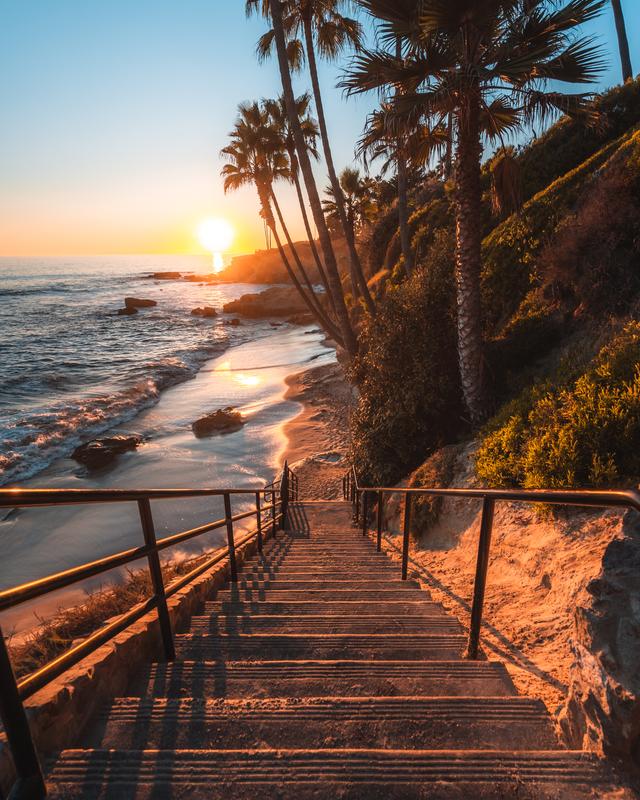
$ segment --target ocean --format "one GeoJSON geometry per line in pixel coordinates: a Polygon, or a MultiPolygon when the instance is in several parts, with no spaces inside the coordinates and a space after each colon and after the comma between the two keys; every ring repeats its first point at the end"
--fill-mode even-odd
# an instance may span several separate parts
{"type": "Polygon", "coordinates": [[[0,258],[0,486],[35,476],[58,457],[68,455],[75,447],[134,417],[140,410],[157,402],[162,390],[192,377],[211,356],[248,337],[245,329],[226,326],[223,319],[205,319],[189,314],[195,306],[210,305],[217,308],[246,291],[258,291],[265,287],[229,285],[205,286],[185,281],[158,281],[147,278],[150,273],[164,271],[206,273],[212,270],[211,259],[204,257],[132,257],[58,258],[0,258]],[[154,299],[159,304],[132,317],[116,316],[126,296],[154,299]]]}

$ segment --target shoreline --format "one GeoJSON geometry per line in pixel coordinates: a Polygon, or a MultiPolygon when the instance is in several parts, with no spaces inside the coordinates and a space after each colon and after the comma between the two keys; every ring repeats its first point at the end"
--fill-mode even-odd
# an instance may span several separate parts
{"type": "Polygon", "coordinates": [[[302,409],[295,418],[284,423],[283,431],[288,441],[281,459],[281,464],[286,459],[299,478],[300,499],[311,500],[329,500],[340,499],[342,477],[346,469],[348,446],[349,418],[353,395],[340,364],[336,363],[312,367],[285,377],[287,389],[283,399],[299,403],[302,409]]]}

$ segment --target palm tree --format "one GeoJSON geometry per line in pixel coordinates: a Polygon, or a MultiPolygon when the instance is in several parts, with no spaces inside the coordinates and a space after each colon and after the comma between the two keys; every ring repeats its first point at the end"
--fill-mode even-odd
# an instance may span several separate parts
{"type": "Polygon", "coordinates": [[[472,422],[482,421],[488,409],[483,372],[483,344],[480,288],[482,221],[481,163],[483,134],[499,140],[538,119],[545,120],[559,112],[574,114],[587,113],[587,97],[584,93],[564,94],[548,87],[548,82],[590,83],[596,79],[604,65],[593,39],[575,37],[576,27],[598,16],[607,0],[569,0],[560,4],[555,0],[495,0],[491,2],[426,0],[356,0],[380,24],[380,41],[392,44],[401,35],[407,42],[404,60],[383,51],[362,51],[341,84],[351,92],[380,91],[391,86],[404,85],[404,93],[393,100],[398,116],[411,120],[429,119],[444,125],[452,115],[456,154],[455,181],[458,360],[464,397],[472,422]]]}
{"type": "Polygon", "coordinates": [[[621,0],[611,0],[614,15],[622,67],[623,81],[625,82],[633,77],[629,46],[621,0]]]}
{"type": "Polygon", "coordinates": [[[255,186],[260,201],[261,215],[271,231],[284,265],[294,285],[303,298],[309,310],[324,329],[340,346],[344,345],[340,332],[326,314],[313,292],[312,286],[296,252],[278,206],[273,189],[273,182],[280,178],[289,180],[290,166],[277,130],[270,125],[268,112],[257,103],[239,105],[239,116],[231,135],[231,142],[220,153],[227,162],[221,172],[224,179],[224,191],[228,192],[249,184],[255,186]],[[272,209],[272,202],[276,207],[287,242],[309,290],[304,289],[290,263],[280,237],[272,209]]]}
{"type": "Polygon", "coordinates": [[[433,156],[449,145],[450,137],[448,130],[442,125],[434,127],[424,123],[414,124],[408,128],[400,124],[391,104],[382,103],[381,108],[371,113],[367,119],[364,133],[358,143],[356,151],[357,155],[363,158],[366,168],[372,161],[382,160],[381,175],[385,176],[393,168],[396,174],[399,232],[405,272],[408,276],[414,270],[414,256],[411,244],[409,225],[409,204],[408,199],[409,169],[416,173],[431,162],[433,156]]]}
{"type": "Polygon", "coordinates": [[[272,21],[279,68],[286,108],[307,193],[322,249],[329,288],[334,300],[337,318],[344,348],[351,357],[357,353],[357,343],[346,306],[337,264],[314,176],[299,117],[297,113],[287,50],[287,42],[283,20],[283,12],[281,0],[263,0],[263,4],[268,2],[272,21]]]}
{"type": "MultiPolygon", "coordinates": [[[[362,42],[362,28],[356,20],[343,16],[341,12],[347,3],[343,0],[285,0],[281,5],[283,26],[287,43],[286,50],[290,69],[298,70],[302,64],[301,54],[306,52],[326,165],[332,190],[337,201],[337,209],[343,231],[349,250],[352,286],[355,295],[363,297],[370,313],[375,313],[375,306],[366,281],[354,238],[348,223],[345,204],[335,166],[331,147],[318,74],[316,50],[325,58],[334,60],[347,48],[359,49],[362,42]]],[[[275,41],[275,26],[263,35],[258,44],[258,55],[264,59],[272,52],[275,41]]],[[[263,0],[245,0],[248,15],[259,10],[266,19],[271,18],[270,5],[263,0]]]]}
{"type": "MultiPolygon", "coordinates": [[[[373,180],[361,177],[359,170],[352,168],[345,168],[340,175],[339,179],[342,196],[347,217],[347,222],[354,238],[356,233],[360,231],[365,223],[370,220],[373,210],[373,180]]],[[[323,201],[323,208],[329,223],[337,226],[341,224],[341,217],[338,209],[339,201],[335,196],[332,186],[328,186],[325,191],[327,199],[323,201]]]]}
{"type": "MultiPolygon", "coordinates": [[[[295,187],[309,244],[320,278],[335,312],[335,306],[332,295],[329,290],[327,277],[316,244],[312,231],[300,180],[300,169],[296,151],[294,136],[289,122],[284,96],[280,97],[274,100],[264,100],[264,106],[272,124],[280,134],[289,159],[291,181],[295,187]]],[[[309,112],[311,100],[309,93],[305,93],[296,99],[296,111],[298,116],[308,152],[315,159],[319,158],[316,144],[319,134],[317,123],[311,116],[309,112]]]]}

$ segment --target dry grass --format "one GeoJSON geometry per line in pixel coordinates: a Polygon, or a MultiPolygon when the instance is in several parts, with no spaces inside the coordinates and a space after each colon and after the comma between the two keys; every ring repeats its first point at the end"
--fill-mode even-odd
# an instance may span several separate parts
{"type": "MultiPolygon", "coordinates": [[[[119,616],[150,597],[152,593],[151,580],[147,569],[129,571],[126,580],[121,584],[100,589],[87,595],[86,601],[80,605],[59,610],[52,618],[40,621],[39,625],[20,640],[12,644],[10,636],[8,644],[16,677],[21,678],[35,671],[65,652],[77,641],[89,636],[115,617],[119,616]]],[[[164,563],[163,572],[165,586],[194,569],[211,557],[211,553],[203,553],[197,557],[164,563]]]]}

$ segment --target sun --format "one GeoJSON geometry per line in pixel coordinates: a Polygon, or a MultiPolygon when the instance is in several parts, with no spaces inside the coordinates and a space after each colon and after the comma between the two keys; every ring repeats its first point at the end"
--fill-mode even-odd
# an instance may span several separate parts
{"type": "Polygon", "coordinates": [[[199,241],[202,247],[214,255],[219,254],[221,255],[230,249],[235,237],[235,232],[233,226],[226,220],[222,218],[211,218],[203,221],[199,224],[197,233],[199,241]]]}

